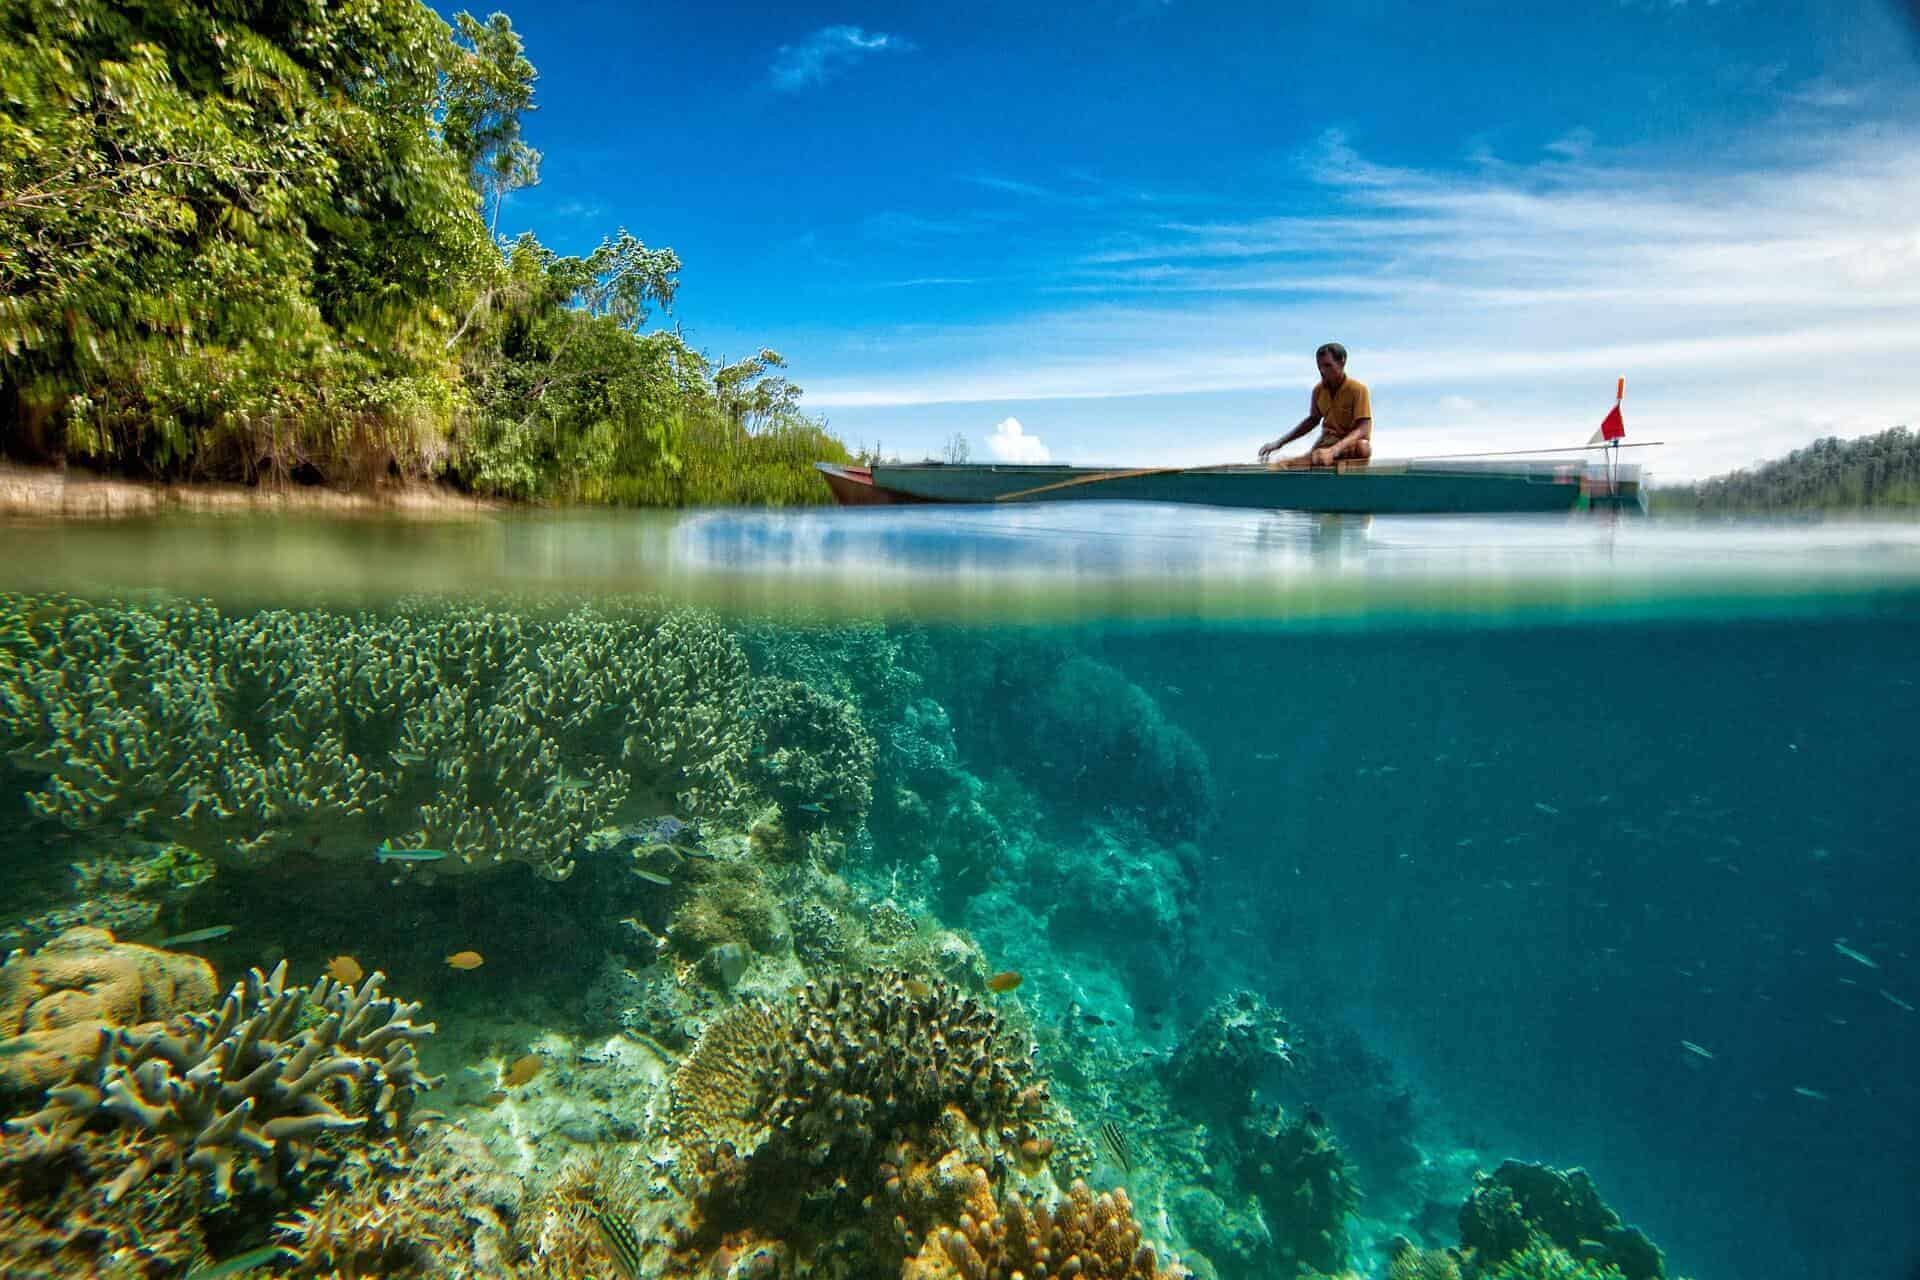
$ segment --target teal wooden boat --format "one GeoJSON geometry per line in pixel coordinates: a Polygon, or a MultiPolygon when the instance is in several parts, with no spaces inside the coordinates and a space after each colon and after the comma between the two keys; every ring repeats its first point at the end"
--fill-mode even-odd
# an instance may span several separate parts
{"type": "Polygon", "coordinates": [[[1084,501],[1136,501],[1330,513],[1403,514],[1551,513],[1601,509],[1643,513],[1646,509],[1640,467],[1562,458],[1553,460],[1419,459],[1340,465],[1332,468],[1284,469],[1258,465],[1225,465],[1187,468],[1108,468],[1045,464],[880,463],[869,467],[816,463],[837,501],[843,505],[1084,501]]]}

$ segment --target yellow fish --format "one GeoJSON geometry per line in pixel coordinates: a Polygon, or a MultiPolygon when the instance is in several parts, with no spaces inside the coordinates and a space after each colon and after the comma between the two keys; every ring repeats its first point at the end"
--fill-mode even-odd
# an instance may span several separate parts
{"type": "Polygon", "coordinates": [[[539,1074],[543,1066],[543,1062],[538,1056],[530,1054],[520,1058],[513,1063],[504,1074],[502,1084],[509,1089],[527,1083],[539,1074]]]}
{"type": "Polygon", "coordinates": [[[986,987],[990,992],[999,993],[1009,992],[1020,986],[1023,980],[1023,975],[1017,971],[1008,970],[994,975],[987,980],[986,987]]]}
{"type": "Polygon", "coordinates": [[[364,970],[353,956],[344,954],[332,958],[328,963],[325,970],[326,975],[336,981],[351,985],[359,983],[364,976],[364,970]]]}
{"type": "Polygon", "coordinates": [[[445,961],[449,966],[462,971],[469,971],[479,968],[485,961],[479,952],[472,950],[464,950],[448,956],[445,961]]]}

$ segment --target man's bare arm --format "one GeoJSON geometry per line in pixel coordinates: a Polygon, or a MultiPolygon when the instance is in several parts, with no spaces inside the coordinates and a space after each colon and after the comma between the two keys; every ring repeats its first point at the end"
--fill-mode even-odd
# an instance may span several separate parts
{"type": "Polygon", "coordinates": [[[1311,403],[1309,413],[1288,434],[1260,447],[1258,455],[1261,461],[1265,461],[1269,454],[1282,448],[1312,431],[1320,422],[1322,415],[1311,403]]]}

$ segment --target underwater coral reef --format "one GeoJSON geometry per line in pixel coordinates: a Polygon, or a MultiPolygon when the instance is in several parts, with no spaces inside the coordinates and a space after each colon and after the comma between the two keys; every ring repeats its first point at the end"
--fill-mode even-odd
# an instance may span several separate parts
{"type": "Polygon", "coordinates": [[[939,637],[918,626],[740,619],[650,601],[406,601],[385,610],[228,610],[193,600],[0,595],[0,794],[24,819],[0,834],[0,945],[0,1275],[177,1278],[192,1275],[963,1280],[1050,1275],[1106,1280],[1335,1276],[1664,1276],[1659,1252],[1600,1204],[1586,1177],[1511,1165],[1475,1181],[1469,1156],[1437,1153],[1392,1066],[1311,1003],[1208,968],[1205,843],[1217,802],[1207,756],[1147,689],[1114,664],[1051,635],[939,637]]]}

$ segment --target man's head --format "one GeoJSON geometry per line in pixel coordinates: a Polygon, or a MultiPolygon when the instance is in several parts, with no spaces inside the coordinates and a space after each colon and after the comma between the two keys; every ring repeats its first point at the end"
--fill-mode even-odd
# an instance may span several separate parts
{"type": "Polygon", "coordinates": [[[1347,359],[1347,350],[1342,344],[1335,342],[1321,345],[1316,352],[1316,361],[1323,380],[1330,385],[1337,385],[1344,377],[1344,370],[1347,359]]]}

